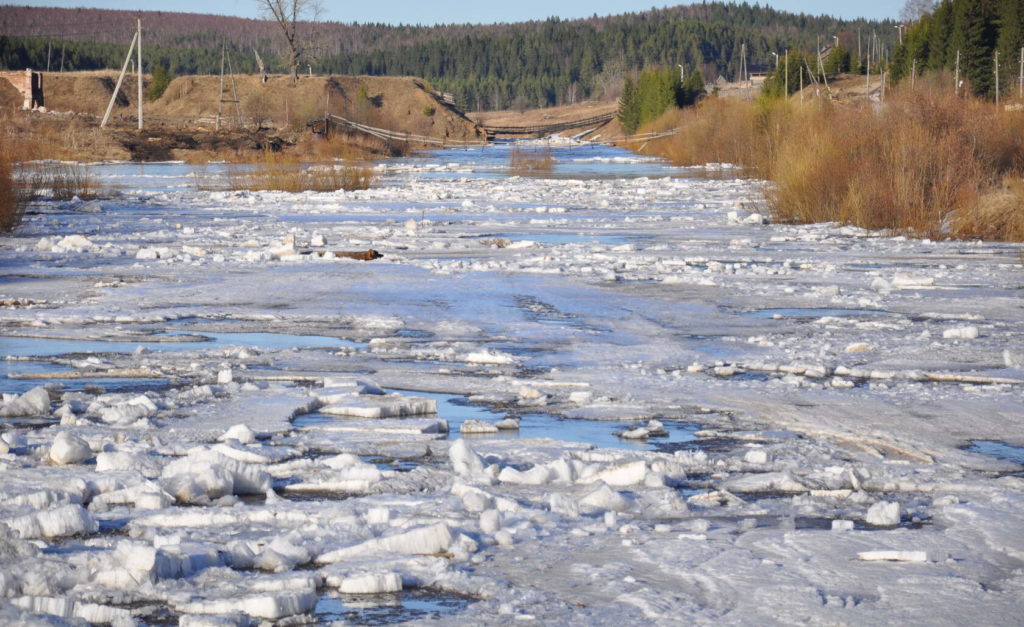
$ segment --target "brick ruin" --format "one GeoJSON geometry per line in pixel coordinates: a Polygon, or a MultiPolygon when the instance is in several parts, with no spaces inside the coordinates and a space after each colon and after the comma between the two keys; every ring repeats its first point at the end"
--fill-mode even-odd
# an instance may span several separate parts
{"type": "Polygon", "coordinates": [[[44,107],[42,72],[35,72],[30,69],[22,71],[0,72],[0,77],[7,80],[21,93],[24,98],[23,109],[28,110],[40,109],[44,107]]]}

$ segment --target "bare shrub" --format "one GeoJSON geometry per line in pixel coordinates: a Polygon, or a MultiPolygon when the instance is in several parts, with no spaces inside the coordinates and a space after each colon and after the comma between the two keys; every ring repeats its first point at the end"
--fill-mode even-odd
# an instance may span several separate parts
{"type": "Polygon", "coordinates": [[[87,166],[72,163],[42,162],[24,166],[23,179],[32,198],[45,198],[58,201],[67,201],[75,199],[88,200],[108,195],[107,191],[103,190],[87,166]]]}
{"type": "Polygon", "coordinates": [[[14,169],[14,162],[7,148],[7,144],[0,135],[0,232],[9,232],[13,230],[20,224],[28,203],[28,198],[22,187],[16,181],[14,169]]]}
{"type": "Polygon", "coordinates": [[[234,165],[228,167],[228,187],[233,190],[301,192],[307,191],[326,192],[341,190],[354,190],[369,189],[374,179],[373,170],[365,165],[353,163],[331,164],[311,164],[302,162],[294,156],[269,152],[263,154],[252,165],[234,165]]]}
{"type": "Polygon", "coordinates": [[[1017,241],[1024,241],[1024,180],[1019,176],[1008,176],[1000,187],[989,191],[981,196],[970,210],[960,211],[954,217],[951,225],[954,233],[994,240],[1017,241]]]}
{"type": "Polygon", "coordinates": [[[923,82],[920,88],[896,90],[884,103],[847,103],[776,101],[747,102],[729,99],[709,99],[696,108],[674,113],[643,130],[656,131],[677,126],[676,136],[651,142],[652,151],[684,166],[723,161],[750,167],[772,183],[767,196],[775,220],[805,223],[831,221],[922,236],[948,236],[1024,240],[1024,111],[998,110],[990,103],[955,96],[937,83],[923,82]]]}
{"type": "Polygon", "coordinates": [[[555,160],[551,149],[546,147],[538,148],[527,148],[515,145],[510,152],[509,158],[510,168],[513,173],[524,174],[530,174],[550,172],[554,169],[555,160]]]}

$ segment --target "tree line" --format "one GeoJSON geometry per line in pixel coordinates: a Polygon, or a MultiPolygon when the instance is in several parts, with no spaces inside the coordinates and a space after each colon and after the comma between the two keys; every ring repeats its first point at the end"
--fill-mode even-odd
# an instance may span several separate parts
{"type": "MultiPolygon", "coordinates": [[[[896,32],[891,22],[849,21],[792,14],[745,3],[708,2],[620,15],[572,20],[555,19],[495,25],[388,26],[327,23],[305,24],[303,33],[310,71],[323,74],[412,75],[427,79],[435,88],[453,94],[460,105],[468,110],[557,105],[590,98],[619,97],[627,76],[636,84],[643,69],[683,67],[687,76],[698,70],[707,82],[721,75],[731,80],[739,76],[744,48],[749,68],[766,68],[786,49],[812,49],[816,41],[840,33],[875,32],[894,47],[896,32]]],[[[221,42],[225,40],[237,71],[256,72],[253,48],[258,49],[270,72],[286,72],[289,64],[288,52],[270,23],[229,17],[168,13],[17,8],[0,18],[0,66],[11,69],[57,67],[62,57],[65,71],[121,67],[129,36],[109,42],[141,16],[146,34],[146,70],[161,64],[173,75],[219,73],[221,42]],[[47,11],[71,12],[81,24],[103,17],[103,35],[76,39],[45,36],[37,26],[47,11]]]]}
{"type": "Polygon", "coordinates": [[[991,99],[996,93],[996,65],[997,53],[1001,68],[999,75],[999,89],[1004,94],[1015,85],[1018,77],[1021,50],[1024,46],[1024,0],[943,0],[907,28],[903,44],[896,51],[893,62],[893,77],[898,80],[929,71],[959,71],[959,75],[974,94],[991,99]]]}

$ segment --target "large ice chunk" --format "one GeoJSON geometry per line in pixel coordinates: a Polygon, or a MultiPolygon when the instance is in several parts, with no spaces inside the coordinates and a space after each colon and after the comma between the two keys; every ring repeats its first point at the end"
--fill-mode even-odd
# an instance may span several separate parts
{"type": "Polygon", "coordinates": [[[389,395],[348,395],[331,398],[331,404],[321,408],[320,412],[328,415],[364,418],[396,418],[400,417],[433,414],[437,414],[437,407],[436,400],[426,398],[391,394],[389,395]]]}
{"type": "Polygon", "coordinates": [[[458,439],[451,446],[449,450],[449,456],[453,466],[455,473],[461,476],[471,476],[478,475],[483,472],[484,466],[482,459],[475,452],[466,441],[462,439],[458,439]]]}
{"type": "Polygon", "coordinates": [[[204,504],[228,494],[265,494],[271,485],[271,479],[268,473],[255,466],[229,458],[215,451],[206,449],[194,449],[190,454],[167,465],[161,475],[161,485],[183,503],[204,504]]]}
{"type": "Polygon", "coordinates": [[[319,563],[334,563],[358,556],[372,553],[387,552],[411,555],[431,555],[446,551],[452,542],[452,536],[448,525],[444,522],[417,527],[388,536],[372,539],[356,545],[340,549],[323,554],[315,560],[319,563]]]}
{"type": "Polygon", "coordinates": [[[5,417],[28,416],[34,416],[43,414],[48,412],[50,407],[50,401],[49,394],[45,387],[38,386],[6,403],[0,405],[0,416],[5,417]]]}
{"type": "Polygon", "coordinates": [[[646,463],[642,460],[613,465],[593,473],[581,477],[578,482],[591,483],[597,481],[601,481],[608,485],[617,487],[635,485],[643,483],[647,472],[646,463]]]}
{"type": "Polygon", "coordinates": [[[50,458],[55,464],[62,465],[79,464],[89,459],[93,456],[92,450],[87,442],[81,438],[67,431],[58,434],[55,439],[49,453],[50,458]]]}
{"type": "Polygon", "coordinates": [[[900,506],[898,502],[891,502],[881,501],[872,505],[868,510],[865,519],[867,523],[879,526],[894,526],[900,524],[900,506]]]}
{"type": "Polygon", "coordinates": [[[338,590],[343,593],[350,594],[376,594],[402,591],[402,579],[400,574],[393,572],[385,573],[368,573],[352,575],[344,578],[338,585],[338,590]]]}
{"type": "Polygon", "coordinates": [[[591,513],[603,511],[624,511],[629,508],[630,502],[619,493],[611,489],[608,485],[601,483],[598,487],[579,500],[580,509],[591,513]]]}
{"type": "Polygon", "coordinates": [[[33,512],[2,521],[12,530],[16,532],[24,539],[61,537],[89,533],[94,533],[99,529],[98,524],[91,514],[80,505],[73,504],[46,510],[33,512]]]}

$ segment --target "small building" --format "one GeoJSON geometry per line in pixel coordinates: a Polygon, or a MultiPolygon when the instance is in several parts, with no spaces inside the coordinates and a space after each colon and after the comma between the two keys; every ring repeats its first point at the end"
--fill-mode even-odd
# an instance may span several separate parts
{"type": "Polygon", "coordinates": [[[42,108],[45,106],[43,94],[43,77],[41,72],[35,72],[29,68],[23,71],[0,72],[0,78],[4,78],[14,86],[22,95],[24,99],[23,110],[33,110],[42,108]]]}

